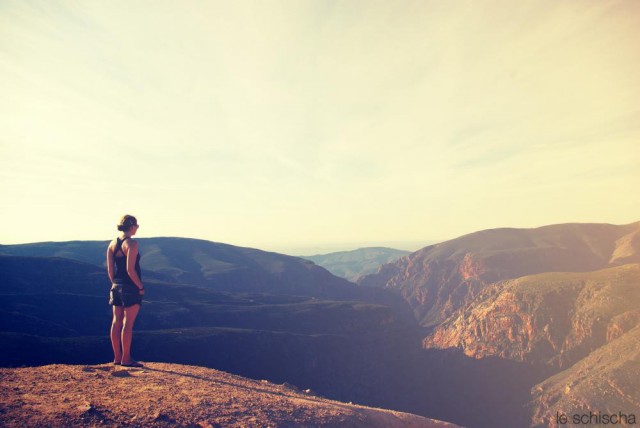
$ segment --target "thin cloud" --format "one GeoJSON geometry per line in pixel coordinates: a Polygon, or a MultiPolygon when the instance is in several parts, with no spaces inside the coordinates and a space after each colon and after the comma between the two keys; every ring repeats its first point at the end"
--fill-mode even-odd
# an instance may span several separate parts
{"type": "MultiPolygon", "coordinates": [[[[192,219],[174,233],[254,245],[267,242],[410,240],[434,235],[439,238],[499,225],[533,226],[567,219],[618,222],[634,221],[640,201],[632,190],[639,182],[637,140],[640,135],[640,80],[638,2],[473,1],[327,2],[323,1],[275,2],[193,2],[149,6],[141,3],[5,2],[0,10],[0,116],[2,195],[3,211],[9,225],[23,220],[38,224],[29,207],[51,206],[50,218],[60,225],[74,207],[58,203],[82,196],[90,220],[92,208],[114,198],[108,183],[133,189],[118,204],[134,203],[145,215],[192,219]],[[606,197],[607,204],[593,203],[606,197]]],[[[174,225],[159,223],[147,233],[163,235],[174,225]]],[[[13,241],[30,240],[7,229],[0,234],[13,241]]],[[[34,229],[28,232],[47,240],[48,231],[34,229]]]]}

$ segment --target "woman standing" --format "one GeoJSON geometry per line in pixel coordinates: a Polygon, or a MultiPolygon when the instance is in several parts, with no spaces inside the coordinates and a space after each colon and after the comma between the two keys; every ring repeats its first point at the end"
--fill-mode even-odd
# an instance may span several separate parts
{"type": "Polygon", "coordinates": [[[107,262],[108,274],[112,284],[110,292],[110,303],[113,307],[113,318],[110,335],[114,354],[114,364],[130,367],[142,367],[142,364],[132,359],[130,354],[133,326],[141,305],[144,292],[144,287],[141,281],[140,258],[137,241],[131,238],[136,234],[139,227],[136,218],[130,215],[124,215],[117,227],[122,234],[110,243],[107,250],[107,262]]]}

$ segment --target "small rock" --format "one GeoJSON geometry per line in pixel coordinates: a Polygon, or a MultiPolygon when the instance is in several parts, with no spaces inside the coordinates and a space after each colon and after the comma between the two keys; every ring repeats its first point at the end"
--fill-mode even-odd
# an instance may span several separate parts
{"type": "Polygon", "coordinates": [[[96,409],[95,408],[91,403],[85,403],[85,404],[78,407],[78,409],[84,413],[90,412],[96,409]]]}
{"type": "Polygon", "coordinates": [[[174,420],[170,417],[167,415],[160,412],[158,412],[154,417],[154,421],[161,422],[174,422],[174,420]]]}
{"type": "Polygon", "coordinates": [[[83,418],[102,419],[104,418],[102,414],[93,404],[89,403],[85,403],[84,405],[78,407],[78,408],[81,412],[83,418]]]}

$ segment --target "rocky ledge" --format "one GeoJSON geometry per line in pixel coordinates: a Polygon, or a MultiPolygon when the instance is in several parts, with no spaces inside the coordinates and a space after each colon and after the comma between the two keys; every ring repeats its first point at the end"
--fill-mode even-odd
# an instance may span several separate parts
{"type": "Polygon", "coordinates": [[[146,363],[144,368],[125,368],[109,364],[85,366],[55,365],[22,368],[0,369],[0,426],[6,427],[45,426],[49,427],[98,426],[162,427],[171,426],[212,427],[290,427],[299,426],[398,427],[455,427],[455,425],[410,414],[337,402],[316,396],[310,391],[301,391],[290,385],[279,385],[264,381],[251,380],[209,368],[163,363],[146,363]]]}

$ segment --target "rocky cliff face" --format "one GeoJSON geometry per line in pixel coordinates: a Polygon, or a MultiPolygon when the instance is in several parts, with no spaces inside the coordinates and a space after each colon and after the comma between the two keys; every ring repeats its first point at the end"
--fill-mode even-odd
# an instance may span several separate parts
{"type": "Polygon", "coordinates": [[[463,349],[466,355],[476,358],[495,356],[526,362],[547,364],[557,367],[565,367],[574,363],[599,347],[619,337],[640,323],[640,286],[640,264],[631,264],[594,272],[582,273],[550,273],[535,275],[493,284],[482,291],[476,299],[440,325],[424,341],[424,347],[443,349],[454,347],[463,349]]]}
{"type": "MultiPolygon", "coordinates": [[[[467,391],[477,372],[489,373],[492,362],[499,366],[489,379],[479,383],[478,397],[471,401],[489,403],[497,390],[508,390],[515,400],[506,407],[528,409],[529,415],[514,414],[486,426],[499,426],[509,419],[516,426],[561,426],[554,418],[558,413],[568,415],[569,424],[589,412],[601,415],[640,415],[640,391],[637,380],[640,376],[638,333],[640,326],[640,222],[624,226],[602,225],[560,225],[528,230],[502,229],[480,232],[420,250],[395,263],[383,266],[377,274],[363,278],[359,284],[393,290],[401,295],[410,303],[419,322],[431,328],[422,345],[430,352],[442,352],[446,362],[434,362],[434,371],[428,376],[438,383],[447,383],[471,364],[466,360],[454,361],[458,352],[484,367],[470,371],[466,383],[461,381],[458,391],[467,391]],[[522,384],[499,387],[496,382],[502,375],[504,380],[519,379],[522,384]],[[508,362],[515,364],[513,374],[503,375],[509,370],[508,362]]],[[[477,423],[477,418],[464,419],[471,425],[477,423]]],[[[590,424],[603,423],[603,419],[591,419],[590,424]]],[[[494,410],[500,405],[489,404],[494,410]]]]}
{"type": "Polygon", "coordinates": [[[393,263],[382,266],[376,274],[363,277],[358,283],[365,286],[391,289],[402,295],[411,306],[418,321],[425,326],[436,326],[452,315],[455,311],[467,305],[487,287],[496,282],[544,272],[587,272],[627,263],[640,262],[640,222],[622,226],[599,224],[572,224],[548,226],[535,229],[497,229],[478,232],[420,250],[393,263]]]}

